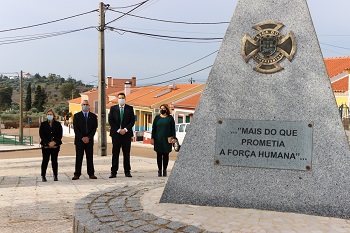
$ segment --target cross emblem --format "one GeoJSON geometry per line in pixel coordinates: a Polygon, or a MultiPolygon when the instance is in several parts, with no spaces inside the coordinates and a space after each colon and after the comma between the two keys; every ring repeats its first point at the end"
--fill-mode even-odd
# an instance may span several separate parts
{"type": "Polygon", "coordinates": [[[289,32],[285,37],[279,31],[284,25],[281,23],[274,21],[263,21],[252,28],[258,30],[257,34],[252,38],[247,34],[243,37],[242,44],[242,55],[246,63],[248,62],[251,57],[259,64],[254,68],[255,71],[268,74],[277,72],[284,69],[279,63],[281,61],[286,57],[291,62],[296,51],[296,40],[293,32],[289,32]]]}

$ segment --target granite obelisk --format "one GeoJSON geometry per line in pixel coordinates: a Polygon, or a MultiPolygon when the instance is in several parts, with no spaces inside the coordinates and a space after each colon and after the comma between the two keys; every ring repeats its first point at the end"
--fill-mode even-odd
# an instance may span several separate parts
{"type": "Polygon", "coordinates": [[[306,0],[239,0],[208,78],[206,87],[203,92],[184,142],[162,195],[161,202],[170,203],[250,208],[346,218],[350,218],[350,158],[349,147],[336,104],[306,0]]]}

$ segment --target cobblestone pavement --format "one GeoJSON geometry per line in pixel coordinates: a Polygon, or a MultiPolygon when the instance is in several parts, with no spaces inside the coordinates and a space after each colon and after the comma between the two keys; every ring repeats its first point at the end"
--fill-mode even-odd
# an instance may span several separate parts
{"type": "Polygon", "coordinates": [[[80,200],[75,204],[74,223],[74,232],[145,232],[168,233],[179,232],[196,233],[209,232],[195,226],[186,224],[178,221],[173,221],[158,217],[154,215],[143,211],[143,208],[141,204],[141,198],[145,192],[155,188],[164,186],[164,182],[152,182],[145,184],[139,184],[132,186],[127,185],[125,186],[115,187],[109,191],[95,192],[80,200]]]}

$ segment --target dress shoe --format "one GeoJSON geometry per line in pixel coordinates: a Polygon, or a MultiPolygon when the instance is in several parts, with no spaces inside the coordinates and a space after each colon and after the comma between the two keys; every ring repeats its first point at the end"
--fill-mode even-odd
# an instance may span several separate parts
{"type": "Polygon", "coordinates": [[[161,170],[158,170],[158,177],[161,177],[162,175],[162,174],[161,170]]]}
{"type": "Polygon", "coordinates": [[[58,178],[56,174],[54,177],[54,181],[58,181],[58,178]]]}
{"type": "Polygon", "coordinates": [[[166,177],[167,175],[167,170],[163,170],[163,176],[166,177]]]}
{"type": "Polygon", "coordinates": [[[94,175],[89,176],[90,179],[96,179],[98,178],[94,175]]]}
{"type": "Polygon", "coordinates": [[[109,177],[110,178],[116,178],[117,176],[117,175],[112,173],[109,177]]]}
{"type": "Polygon", "coordinates": [[[132,177],[131,173],[129,172],[130,173],[125,173],[125,177],[132,177]]]}
{"type": "Polygon", "coordinates": [[[72,179],[73,180],[78,180],[79,178],[79,176],[74,175],[72,179]]]}
{"type": "Polygon", "coordinates": [[[47,180],[45,176],[42,176],[42,182],[47,182],[47,180]]]}

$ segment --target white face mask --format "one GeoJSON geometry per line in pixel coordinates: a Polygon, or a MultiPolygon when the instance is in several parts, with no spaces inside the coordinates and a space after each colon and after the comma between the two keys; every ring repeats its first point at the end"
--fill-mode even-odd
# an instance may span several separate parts
{"type": "Polygon", "coordinates": [[[125,103],[125,99],[118,99],[119,106],[120,105],[124,105],[125,103]]]}

